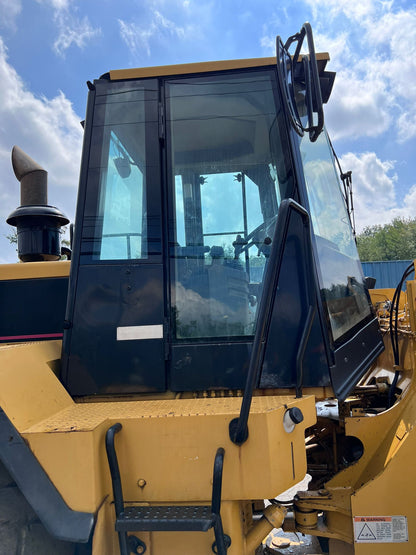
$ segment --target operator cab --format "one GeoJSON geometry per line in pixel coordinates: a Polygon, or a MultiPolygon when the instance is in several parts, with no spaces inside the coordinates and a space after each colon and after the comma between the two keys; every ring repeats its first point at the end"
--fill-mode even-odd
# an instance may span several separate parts
{"type": "MultiPolygon", "coordinates": [[[[303,386],[332,386],[339,397],[344,397],[383,347],[371,309],[349,220],[325,129],[312,138],[291,126],[288,105],[290,79],[272,58],[110,72],[90,85],[63,352],[63,380],[71,395],[244,389],[261,298],[265,287],[265,277],[283,199],[293,199],[310,213],[311,231],[296,215],[291,218],[283,241],[279,278],[270,313],[270,328],[258,385],[262,388],[293,388],[296,384],[296,360],[310,304],[316,311],[305,346],[302,377],[303,386]]],[[[326,101],[334,78],[324,70],[328,57],[318,55],[320,86],[326,101]]],[[[298,86],[298,103],[308,103],[298,86]]],[[[287,58],[280,57],[280,66],[287,64],[287,58]]]]}

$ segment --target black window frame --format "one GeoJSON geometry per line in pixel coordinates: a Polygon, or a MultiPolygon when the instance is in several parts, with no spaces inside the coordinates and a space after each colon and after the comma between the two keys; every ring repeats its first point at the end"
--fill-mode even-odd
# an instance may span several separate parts
{"type": "Polygon", "coordinates": [[[108,79],[94,80],[95,91],[93,108],[90,145],[88,152],[87,169],[85,177],[82,231],[80,244],[79,265],[148,264],[163,263],[162,210],[161,206],[162,190],[162,168],[159,143],[159,80],[152,78],[120,81],[112,81],[108,79]],[[144,258],[128,258],[100,259],[96,255],[100,248],[102,222],[97,221],[97,215],[100,196],[100,173],[102,165],[102,160],[106,158],[103,151],[105,127],[103,116],[100,112],[105,104],[105,97],[111,94],[143,87],[145,95],[145,141],[147,226],[149,231],[151,219],[154,232],[148,238],[147,245],[148,255],[144,258]],[[91,245],[90,249],[84,251],[86,244],[91,245]],[[91,221],[91,226],[86,224],[91,221]]]}

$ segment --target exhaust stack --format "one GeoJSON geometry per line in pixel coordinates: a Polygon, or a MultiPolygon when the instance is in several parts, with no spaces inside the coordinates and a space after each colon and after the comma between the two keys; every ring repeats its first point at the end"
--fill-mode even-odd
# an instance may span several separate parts
{"type": "Polygon", "coordinates": [[[60,228],[69,223],[67,217],[55,207],[47,205],[47,172],[21,149],[14,145],[12,152],[12,162],[14,173],[21,186],[21,206],[12,212],[7,219],[7,223],[17,228],[18,255],[20,260],[24,262],[59,260],[61,255],[60,240],[60,228]]]}

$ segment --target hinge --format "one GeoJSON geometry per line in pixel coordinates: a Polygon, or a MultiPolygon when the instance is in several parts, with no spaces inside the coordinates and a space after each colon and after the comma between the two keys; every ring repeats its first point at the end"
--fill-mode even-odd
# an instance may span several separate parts
{"type": "Polygon", "coordinates": [[[163,104],[159,101],[159,113],[158,117],[159,125],[159,139],[163,141],[165,138],[165,125],[164,112],[164,108],[163,104]]]}

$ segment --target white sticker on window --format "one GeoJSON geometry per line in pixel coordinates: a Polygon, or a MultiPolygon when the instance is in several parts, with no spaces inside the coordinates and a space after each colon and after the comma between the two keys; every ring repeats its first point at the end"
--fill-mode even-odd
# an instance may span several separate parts
{"type": "Polygon", "coordinates": [[[163,325],[161,324],[159,325],[137,326],[131,326],[117,327],[117,341],[128,340],[135,340],[158,339],[163,339],[163,325]]]}
{"type": "Polygon", "coordinates": [[[354,517],[354,537],[356,543],[400,543],[408,541],[407,517],[403,516],[362,516],[358,517],[354,517]]]}

